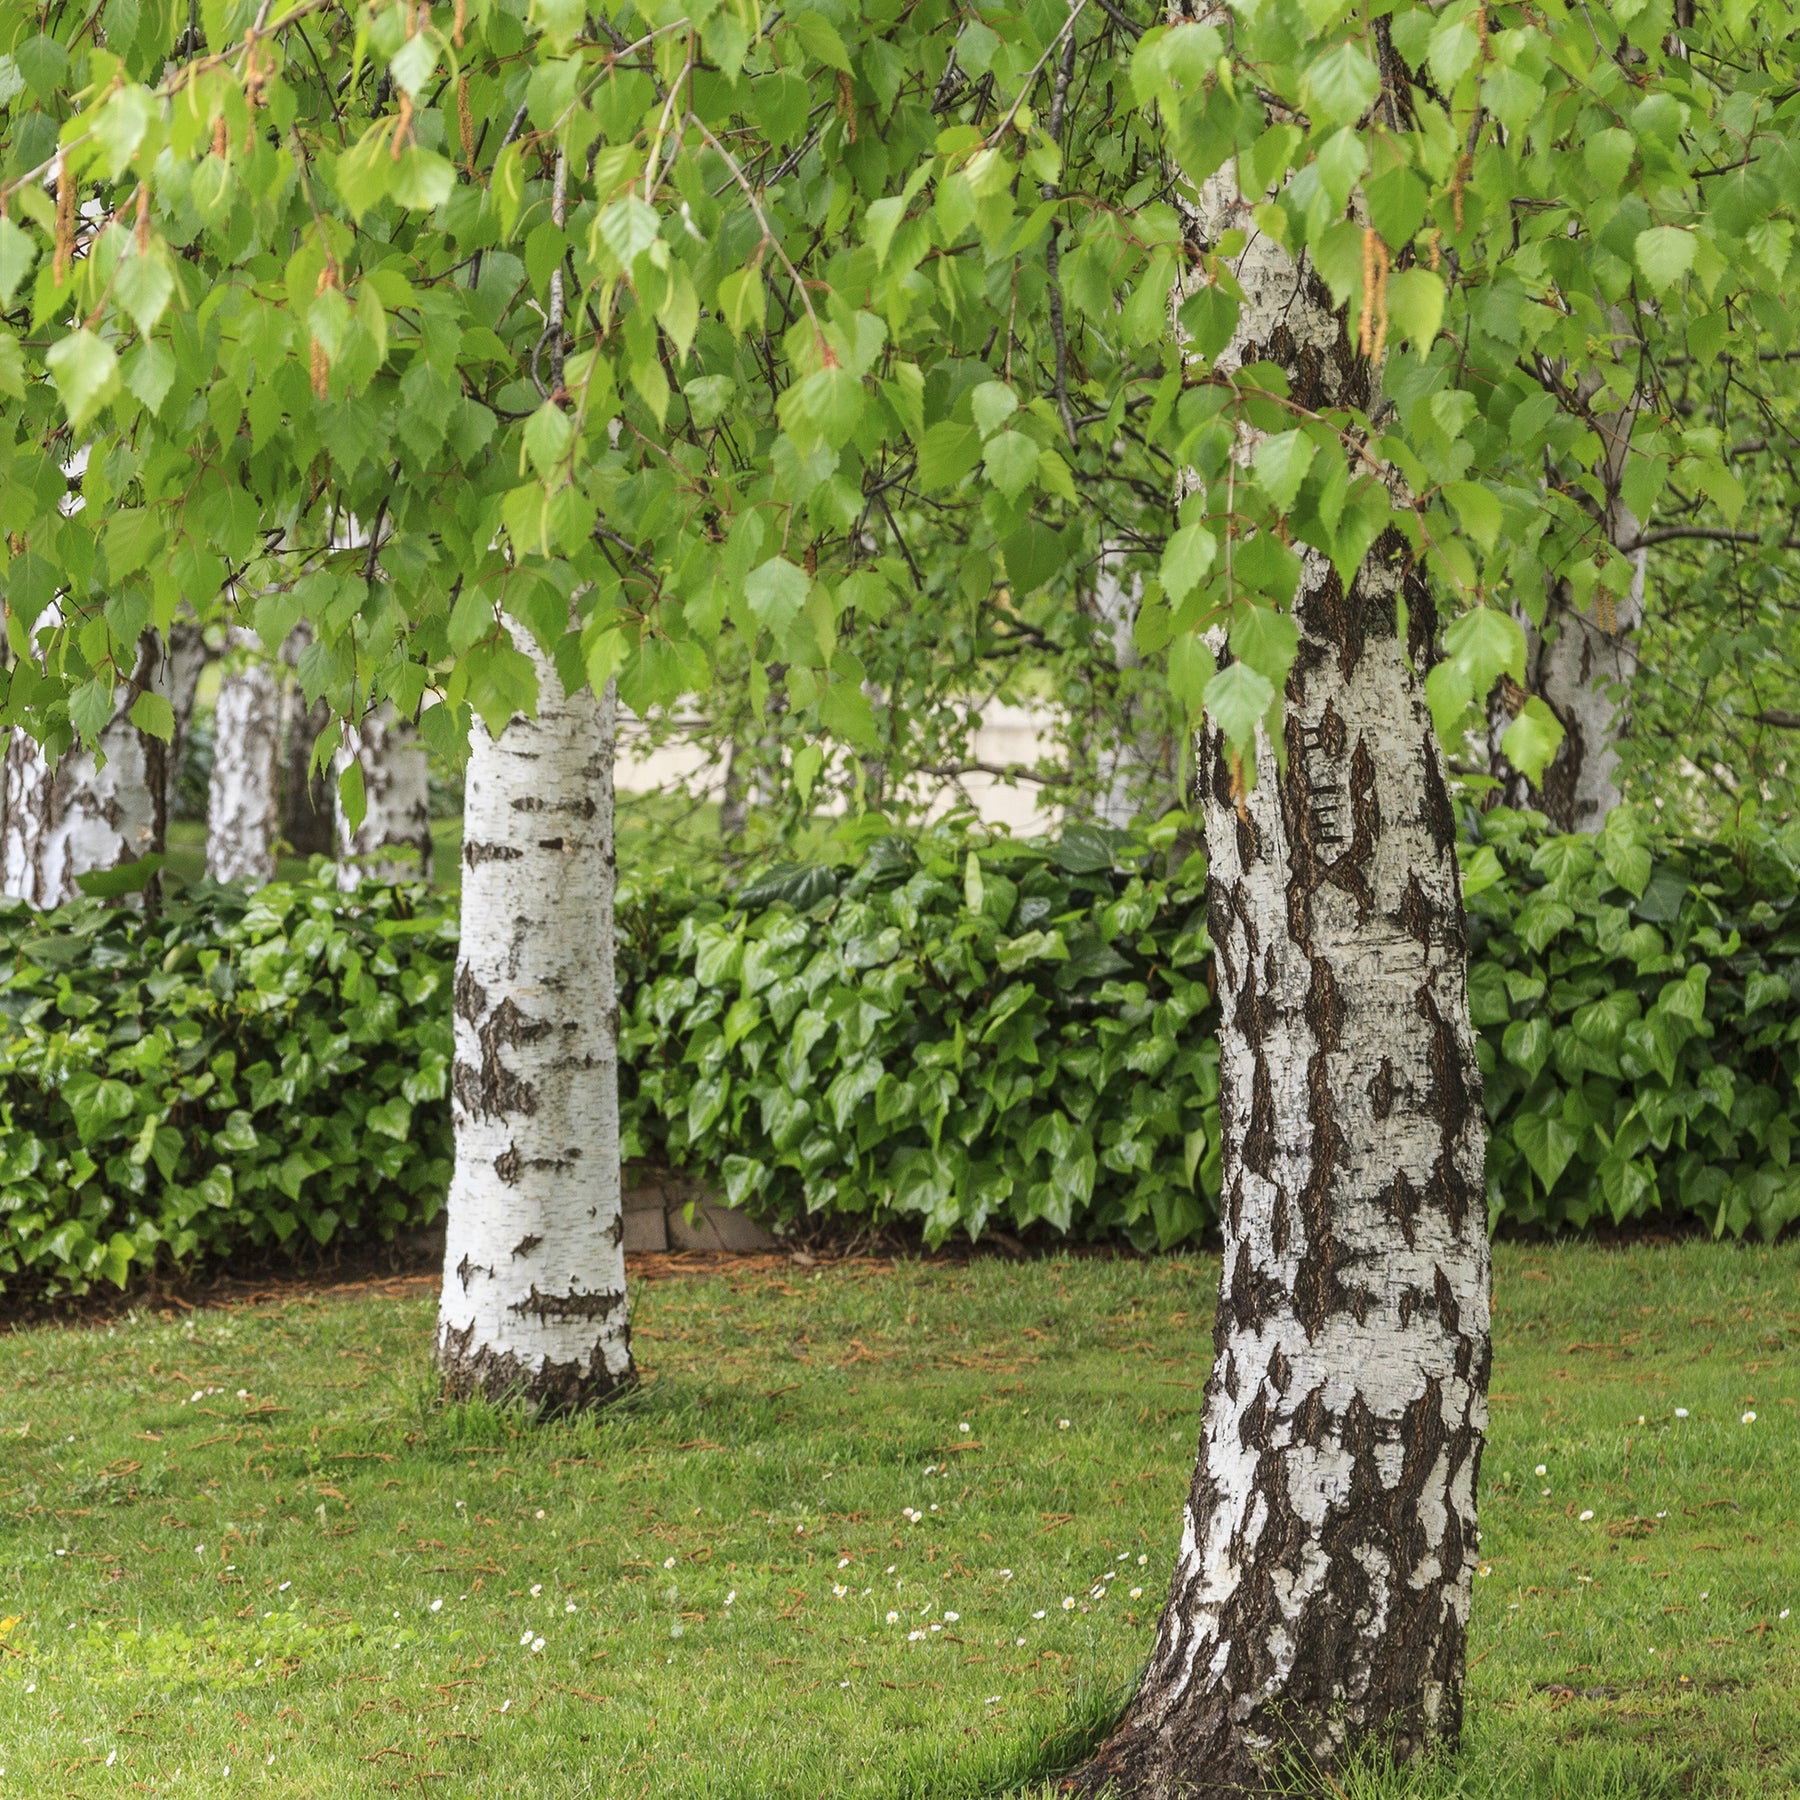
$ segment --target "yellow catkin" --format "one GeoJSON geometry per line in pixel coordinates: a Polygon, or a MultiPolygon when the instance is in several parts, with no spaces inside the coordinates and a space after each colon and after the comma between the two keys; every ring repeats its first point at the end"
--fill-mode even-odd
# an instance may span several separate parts
{"type": "Polygon", "coordinates": [[[1601,630],[1608,635],[1612,635],[1617,629],[1617,616],[1615,607],[1611,594],[1602,588],[1596,596],[1596,609],[1601,630]]]}
{"type": "Polygon", "coordinates": [[[1372,355],[1373,339],[1373,319],[1377,233],[1370,227],[1365,227],[1362,242],[1362,295],[1359,325],[1359,351],[1365,357],[1372,355]]]}
{"type": "Polygon", "coordinates": [[[466,22],[466,0],[455,0],[452,41],[455,48],[460,49],[464,46],[464,30],[466,22]]]}
{"type": "Polygon", "coordinates": [[[840,115],[843,119],[845,140],[852,145],[856,142],[856,114],[852,78],[847,72],[840,71],[838,77],[838,104],[840,115]]]}
{"type": "Polygon", "coordinates": [[[137,247],[140,255],[149,254],[151,240],[150,223],[150,196],[147,183],[140,182],[136,198],[136,227],[137,247]]]}
{"type": "MultiPolygon", "coordinates": [[[[312,389],[320,400],[328,398],[330,361],[323,345],[316,336],[310,340],[310,365],[312,389]]],[[[327,262],[318,279],[315,290],[315,298],[340,285],[335,263],[327,262]]]]}
{"type": "Polygon", "coordinates": [[[390,154],[392,159],[398,161],[410,133],[413,109],[410,95],[402,92],[400,105],[390,154]]]}
{"type": "Polygon", "coordinates": [[[66,155],[59,162],[57,190],[55,249],[53,264],[53,279],[59,287],[66,278],[73,251],[75,207],[75,185],[71,166],[66,155]]]}
{"type": "Polygon", "coordinates": [[[1385,243],[1377,239],[1375,250],[1377,273],[1375,288],[1376,326],[1371,361],[1379,361],[1384,353],[1389,327],[1387,304],[1387,289],[1390,261],[1385,243]]]}
{"type": "Polygon", "coordinates": [[[470,77],[466,71],[460,76],[457,92],[457,107],[460,137],[466,165],[473,180],[475,173],[475,136],[470,95],[470,77]]]}
{"type": "Polygon", "coordinates": [[[228,127],[223,113],[215,117],[211,153],[222,160],[228,156],[229,150],[228,127]]]}

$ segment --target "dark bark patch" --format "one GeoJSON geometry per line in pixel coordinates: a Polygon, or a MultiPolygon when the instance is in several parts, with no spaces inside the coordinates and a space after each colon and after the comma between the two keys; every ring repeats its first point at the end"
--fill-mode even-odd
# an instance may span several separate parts
{"type": "Polygon", "coordinates": [[[1416,871],[1409,874],[1407,886],[1396,916],[1398,925],[1426,950],[1431,949],[1437,912],[1425,895],[1416,871]]]}
{"type": "Polygon", "coordinates": [[[527,1234],[512,1248],[511,1255],[514,1259],[527,1255],[543,1241],[541,1234],[527,1234]]]}
{"type": "Polygon", "coordinates": [[[474,975],[470,965],[465,963],[458,969],[455,979],[453,1000],[457,1015],[472,1023],[478,1022],[487,1009],[487,992],[474,975]]]}
{"type": "Polygon", "coordinates": [[[607,1370],[602,1349],[596,1345],[588,1361],[546,1362],[535,1368],[515,1353],[473,1344],[474,1324],[460,1331],[447,1327],[441,1331],[435,1351],[445,1396],[462,1401],[479,1395],[490,1401],[523,1400],[536,1406],[542,1416],[555,1416],[595,1406],[631,1387],[636,1382],[636,1370],[629,1365],[621,1375],[607,1370]]]}
{"type": "Polygon", "coordinates": [[[496,861],[505,862],[520,860],[525,852],[513,845],[488,843],[472,840],[465,840],[462,851],[462,859],[467,867],[474,868],[484,863],[496,861]]]}
{"type": "Polygon", "coordinates": [[[606,1320],[626,1304],[625,1292],[570,1292],[564,1295],[542,1294],[534,1283],[525,1299],[515,1302],[506,1309],[519,1317],[534,1317],[542,1321],[577,1319],[606,1320]]]}
{"type": "Polygon", "coordinates": [[[1378,1122],[1385,1121],[1391,1112],[1395,1095],[1393,1066],[1390,1058],[1383,1056],[1375,1074],[1370,1080],[1367,1089],[1373,1118],[1378,1122]]]}
{"type": "Polygon", "coordinates": [[[1453,852],[1456,836],[1454,811],[1443,776],[1436,742],[1428,729],[1421,741],[1421,753],[1423,761],[1422,804],[1422,821],[1439,856],[1449,856],[1453,852]]]}

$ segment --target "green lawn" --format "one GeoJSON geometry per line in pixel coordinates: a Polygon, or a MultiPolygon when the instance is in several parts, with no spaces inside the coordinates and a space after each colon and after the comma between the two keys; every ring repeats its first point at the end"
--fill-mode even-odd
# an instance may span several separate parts
{"type": "MultiPolygon", "coordinates": [[[[0,1662],[0,1794],[587,1795],[613,1799],[982,1795],[1027,1788],[1068,1760],[1115,1707],[1144,1653],[1170,1560],[1209,1348],[1212,1259],[999,1261],[741,1267],[640,1284],[635,1304],[645,1388],[602,1418],[537,1427],[510,1413],[439,1408],[426,1369],[433,1300],[425,1284],[0,1336],[0,1615],[15,1615],[0,1662]]],[[[1466,1752],[1460,1766],[1379,1790],[1474,1796],[1791,1796],[1799,1787],[1800,1603],[1797,1251],[1689,1246],[1625,1250],[1501,1248],[1496,1385],[1466,1752]]]]}

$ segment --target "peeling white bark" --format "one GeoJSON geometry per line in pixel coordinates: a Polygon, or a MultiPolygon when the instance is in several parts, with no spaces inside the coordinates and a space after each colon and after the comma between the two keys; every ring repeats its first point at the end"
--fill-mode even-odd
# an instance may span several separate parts
{"type": "Polygon", "coordinates": [[[564,697],[553,666],[521,628],[513,636],[537,664],[540,698],[535,720],[516,715],[495,743],[477,723],[466,777],[461,940],[455,990],[456,1056],[453,1085],[456,1161],[450,1195],[437,1357],[453,1393],[518,1393],[558,1409],[596,1401],[631,1379],[619,1154],[616,993],[613,950],[615,692],[564,697]]]}
{"type": "Polygon", "coordinates": [[[15,728],[7,746],[4,780],[4,820],[0,822],[0,890],[45,910],[78,897],[77,877],[135,861],[164,849],[167,745],[139,731],[128,716],[140,692],[166,690],[167,658],[160,640],[146,632],[133,681],[115,690],[115,713],[99,737],[100,758],[76,744],[52,768],[35,741],[15,728]]]}
{"type": "Polygon", "coordinates": [[[353,758],[362,765],[367,813],[353,833],[340,803],[336,831],[339,886],[351,891],[365,878],[380,881],[431,880],[433,848],[429,821],[427,759],[414,726],[396,715],[391,705],[385,702],[354,725],[345,727],[345,742],[334,758],[334,773],[340,776],[353,758]]]}
{"type": "MultiPolygon", "coordinates": [[[[1283,699],[1284,761],[1262,740],[1247,793],[1209,730],[1200,747],[1221,1047],[1225,1265],[1199,1449],[1172,1586],[1142,1685],[1119,1729],[1075,1782],[1082,1792],[1158,1799],[1270,1791],[1291,1755],[1329,1771],[1364,1742],[1404,1759],[1457,1736],[1476,1544],[1475,1485],[1486,1419],[1489,1307],[1480,1087],[1468,1014],[1455,821],[1422,691],[1435,628],[1430,593],[1394,531],[1373,547],[1347,592],[1325,559],[1308,552],[1294,611],[1302,643],[1283,699]],[[1397,638],[1397,600],[1407,600],[1410,643],[1397,638]]],[[[1232,225],[1250,234],[1236,271],[1247,299],[1222,371],[1259,359],[1281,364],[1303,406],[1369,405],[1370,378],[1319,280],[1256,232],[1227,172],[1207,183],[1186,225],[1193,242],[1212,244],[1232,225]]]]}
{"type": "Polygon", "coordinates": [[[279,762],[282,695],[276,669],[260,649],[260,639],[249,629],[234,627],[228,636],[228,663],[214,712],[214,752],[209,791],[207,853],[207,875],[218,882],[245,880],[254,888],[274,879],[279,828],[279,762]]]}

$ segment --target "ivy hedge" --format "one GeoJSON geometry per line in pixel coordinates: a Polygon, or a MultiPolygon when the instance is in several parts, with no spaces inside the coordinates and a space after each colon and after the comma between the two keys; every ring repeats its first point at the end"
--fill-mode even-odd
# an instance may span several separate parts
{"type": "MultiPolygon", "coordinates": [[[[765,1220],[913,1221],[928,1240],[1030,1228],[1165,1248],[1202,1236],[1217,1217],[1218,1063],[1199,857],[1167,874],[1161,842],[1072,825],[1057,843],[988,838],[950,827],[916,837],[849,835],[838,863],[778,871],[729,896],[672,875],[624,888],[619,909],[622,1107],[626,1154],[697,1169],[765,1220]]],[[[193,888],[152,916],[89,899],[50,915],[0,911],[0,1091],[0,1282],[56,1293],[151,1262],[388,1235],[435,1215],[447,1188],[454,921],[418,890],[369,886],[341,895],[322,878],[259,891],[193,888]]],[[[1533,816],[1493,811],[1464,847],[1473,1004],[1492,1130],[1487,1183],[1492,1223],[1553,1230],[1696,1215],[1715,1235],[1776,1234],[1800,1216],[1800,1166],[1792,1159],[1800,1019],[1800,833],[1762,834],[1726,845],[1653,843],[1627,808],[1597,838],[1549,837],[1533,816]]]]}
{"type": "Polygon", "coordinates": [[[436,1215],[448,1187],[452,1148],[447,1092],[452,1049],[448,1002],[455,950],[455,921],[404,889],[368,886],[345,895],[322,878],[255,893],[206,885],[168,899],[157,913],[87,898],[45,915],[14,902],[0,913],[0,1287],[52,1294],[81,1290],[103,1276],[123,1285],[133,1267],[223,1258],[242,1251],[380,1239],[436,1215]]]}

